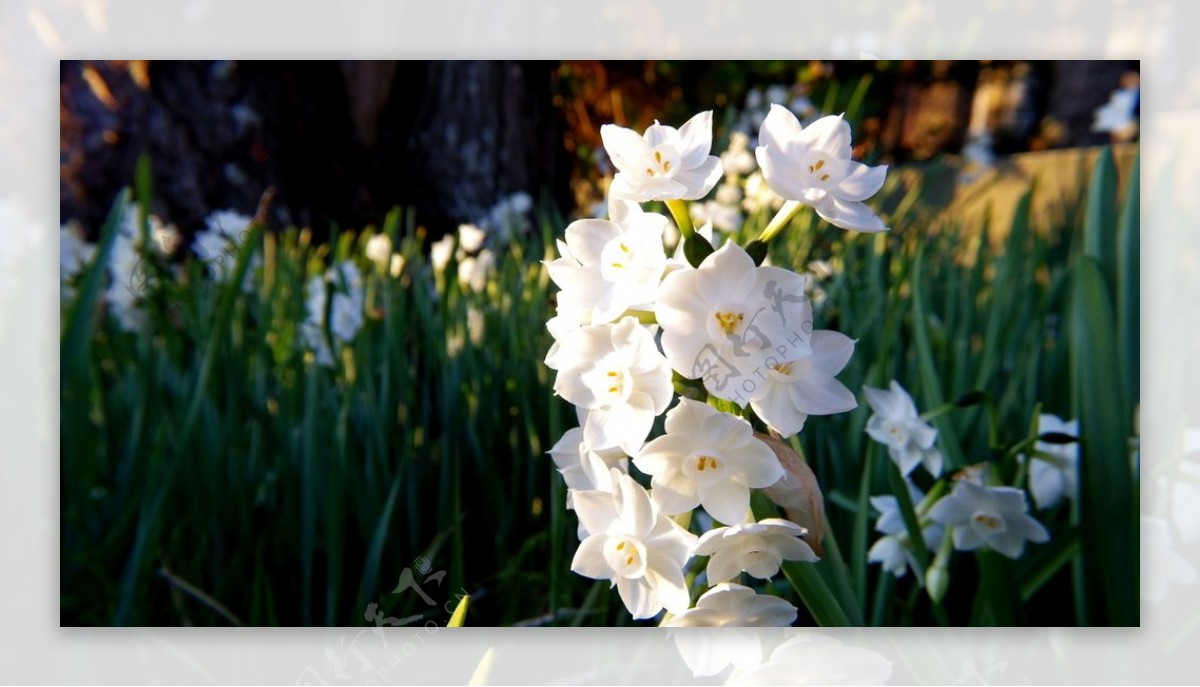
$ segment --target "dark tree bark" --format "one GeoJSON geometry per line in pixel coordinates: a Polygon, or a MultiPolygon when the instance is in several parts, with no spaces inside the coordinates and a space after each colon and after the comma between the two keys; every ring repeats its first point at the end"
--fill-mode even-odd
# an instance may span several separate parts
{"type": "Polygon", "coordinates": [[[537,197],[545,189],[560,206],[567,199],[568,163],[561,145],[564,126],[551,98],[552,65],[545,63],[492,62],[64,62],[61,67],[60,206],[63,220],[76,219],[94,236],[118,190],[130,183],[138,155],[149,152],[155,170],[156,214],[190,232],[202,227],[207,213],[228,207],[252,215],[265,188],[278,189],[271,220],[279,225],[310,226],[321,236],[331,221],[350,228],[379,222],[395,204],[416,207],[418,220],[438,236],[461,222],[477,220],[502,196],[522,189],[537,197]]]}

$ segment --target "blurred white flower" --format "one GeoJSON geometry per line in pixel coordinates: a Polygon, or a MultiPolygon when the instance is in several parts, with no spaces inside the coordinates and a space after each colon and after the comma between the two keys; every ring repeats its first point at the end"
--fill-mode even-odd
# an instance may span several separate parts
{"type": "Polygon", "coordinates": [[[708,590],[697,600],[695,607],[677,615],[662,625],[669,627],[789,627],[797,618],[797,609],[791,604],[776,596],[757,594],[752,588],[732,583],[721,583],[708,590]]]}
{"type": "Polygon", "coordinates": [[[809,631],[797,631],[797,633],[777,646],[765,662],[750,668],[735,667],[725,684],[730,685],[836,684],[861,685],[884,684],[892,674],[891,662],[872,650],[844,645],[836,638],[809,631]]]}
{"type": "Polygon", "coordinates": [[[601,126],[601,135],[605,149],[618,171],[613,181],[610,193],[639,202],[677,199],[694,200],[705,196],[722,177],[721,159],[710,154],[712,143],[712,112],[706,111],[695,116],[679,129],[656,122],[640,136],[632,130],[612,124],[601,126]]]}
{"type": "Polygon", "coordinates": [[[734,175],[746,176],[758,169],[754,154],[749,148],[750,140],[748,134],[738,131],[731,133],[729,145],[725,152],[721,153],[720,157],[724,171],[727,176],[734,175]]]}
{"type": "Polygon", "coordinates": [[[942,454],[936,447],[937,430],[920,419],[910,395],[893,379],[888,390],[864,387],[867,399],[874,412],[869,419],[865,430],[872,439],[888,447],[889,455],[905,476],[909,475],[918,464],[923,464],[934,478],[941,474],[943,463],[942,454]]]}
{"type": "Polygon", "coordinates": [[[735,578],[739,572],[745,572],[753,577],[766,580],[778,573],[783,560],[795,560],[805,562],[817,562],[819,557],[801,537],[807,533],[806,529],[788,520],[777,518],[768,518],[757,522],[744,523],[710,530],[700,537],[693,551],[695,555],[710,556],[706,571],[708,582],[713,584],[735,578]]]}
{"type": "Polygon", "coordinates": [[[735,206],[739,204],[743,195],[741,189],[737,184],[727,183],[722,183],[717,188],[716,194],[714,198],[715,202],[725,205],[735,206]]]}
{"type": "Polygon", "coordinates": [[[475,256],[464,257],[458,264],[458,282],[465,287],[469,286],[474,292],[482,293],[486,288],[488,277],[495,267],[495,255],[490,251],[485,249],[475,256]]]}
{"type": "Polygon", "coordinates": [[[862,202],[880,190],[886,177],[886,165],[870,167],[851,159],[851,133],[849,125],[839,116],[823,116],[804,129],[791,111],[781,105],[773,105],[761,127],[756,155],[766,180],[773,190],[784,198],[812,206],[819,215],[839,228],[869,232],[887,231],[886,225],[862,202]]]}
{"type": "MultiPolygon", "coordinates": [[[[522,190],[498,201],[489,211],[486,216],[477,220],[478,229],[493,236],[497,246],[508,242],[517,234],[529,228],[528,214],[534,205],[531,196],[522,190]]],[[[475,242],[477,237],[469,233],[464,240],[464,250],[472,251],[482,246],[482,238],[479,238],[479,246],[475,242]]]]}
{"type": "Polygon", "coordinates": [[[614,324],[594,325],[578,328],[559,341],[560,346],[547,357],[546,365],[558,370],[554,387],[556,393],[575,405],[590,410],[584,429],[584,441],[596,451],[620,446],[629,455],[637,454],[651,430],[655,417],[665,410],[673,395],[670,369],[658,350],[650,333],[632,317],[626,317],[614,324]]]}
{"type": "Polygon", "coordinates": [[[468,305],[467,310],[467,325],[468,337],[472,344],[478,346],[483,343],[486,326],[486,319],[484,311],[472,305],[468,305]]]}
{"type": "Polygon", "coordinates": [[[633,460],[633,464],[644,473],[652,476],[652,494],[665,514],[674,515],[688,512],[700,505],[717,521],[731,524],[742,523],[750,513],[750,489],[772,486],[784,476],[783,469],[772,450],[754,436],[750,422],[720,411],[704,403],[681,397],[677,405],[666,413],[665,424],[666,433],[646,444],[633,460]]]}
{"type": "Polygon", "coordinates": [[[362,275],[351,261],[345,261],[329,269],[324,276],[318,275],[311,277],[306,287],[306,319],[301,326],[301,338],[305,347],[314,352],[317,363],[326,366],[335,365],[334,353],[353,340],[364,323],[364,295],[362,275]],[[329,329],[336,351],[331,349],[324,331],[327,305],[329,309],[329,329]],[[328,301],[332,292],[332,302],[328,301]]]}
{"type": "Polygon", "coordinates": [[[781,209],[784,199],[772,190],[761,171],[754,171],[746,179],[744,191],[745,196],[742,202],[743,207],[749,214],[764,209],[771,211],[781,209]]]}
{"type": "Polygon", "coordinates": [[[406,262],[405,257],[399,253],[394,253],[390,259],[390,266],[389,273],[394,278],[398,278],[404,269],[406,262]]]}
{"type": "Polygon", "coordinates": [[[628,475],[613,470],[614,492],[580,491],[575,494],[574,507],[582,526],[588,534],[576,551],[570,569],[588,578],[613,581],[625,605],[635,619],[651,618],[665,607],[674,614],[687,611],[690,600],[683,569],[696,538],[668,517],[661,514],[648,493],[628,475]]]}
{"type": "Polygon", "coordinates": [[[694,224],[710,223],[714,227],[723,231],[731,233],[739,231],[743,224],[745,219],[738,205],[727,205],[714,201],[707,201],[703,203],[693,203],[690,210],[694,224]]]}
{"type": "Polygon", "coordinates": [[[432,244],[430,254],[431,264],[436,272],[442,272],[446,267],[455,250],[455,236],[448,234],[432,244]]]}
{"type": "MultiPolygon", "coordinates": [[[[876,541],[868,552],[868,562],[881,563],[884,570],[897,577],[903,577],[910,567],[916,575],[919,569],[899,506],[897,497],[890,495],[870,497],[871,505],[881,513],[874,528],[885,536],[876,541]]],[[[939,547],[945,529],[940,523],[929,521],[922,525],[922,537],[927,550],[934,551],[939,547]]],[[[916,505],[925,497],[916,486],[906,480],[912,502],[916,505]]]]}
{"type": "Polygon", "coordinates": [[[469,253],[473,253],[479,250],[483,247],[486,236],[486,232],[472,224],[459,224],[458,231],[459,245],[469,253]]]}
{"type": "Polygon", "coordinates": [[[204,230],[193,235],[192,251],[194,255],[202,261],[211,272],[214,279],[221,282],[233,268],[235,257],[232,252],[232,245],[226,236],[216,232],[204,230]]]}
{"type": "Polygon", "coordinates": [[[165,223],[158,216],[150,215],[149,221],[154,248],[160,255],[169,256],[174,254],[182,243],[182,236],[175,225],[165,223]]]}
{"type": "Polygon", "coordinates": [[[775,267],[758,267],[744,249],[731,240],[708,256],[697,269],[678,269],[669,273],[660,286],[655,310],[657,322],[663,328],[662,347],[673,368],[688,379],[702,378],[704,386],[710,394],[745,406],[759,387],[759,375],[767,366],[792,356],[801,357],[808,354],[812,315],[808,299],[804,296],[805,280],[795,273],[775,267]]]}
{"type": "Polygon", "coordinates": [[[1109,133],[1119,140],[1131,140],[1136,136],[1138,125],[1136,111],[1139,100],[1139,88],[1135,86],[1116,90],[1112,93],[1108,102],[1095,110],[1091,131],[1109,133]]]}
{"type": "Polygon", "coordinates": [[[221,210],[214,212],[207,216],[205,220],[207,231],[221,235],[235,243],[240,243],[246,238],[243,234],[254,219],[233,210],[221,210]]]}
{"type": "Polygon", "coordinates": [[[953,543],[957,550],[973,550],[986,546],[1012,559],[1022,557],[1027,540],[1036,543],[1046,543],[1051,538],[1044,526],[1027,514],[1027,505],[1024,491],[1010,487],[982,487],[966,480],[957,481],[952,492],[938,501],[929,512],[929,517],[934,521],[953,528],[953,543]]]}
{"type": "Polygon", "coordinates": [[[392,239],[386,234],[381,233],[373,236],[367,243],[364,251],[367,258],[377,266],[380,271],[388,270],[389,262],[392,258],[392,239]]]}
{"type": "MultiPolygon", "coordinates": [[[[104,298],[109,311],[123,330],[129,332],[137,331],[145,321],[145,314],[141,309],[141,299],[147,288],[147,273],[139,252],[140,240],[140,233],[136,231],[134,223],[123,222],[119,227],[112,247],[108,265],[109,281],[104,298]]],[[[136,214],[131,205],[125,215],[126,219],[136,214]]]]}
{"type": "Polygon", "coordinates": [[[74,222],[60,226],[60,300],[65,302],[73,300],[74,290],[72,283],[83,271],[86,266],[93,260],[97,247],[84,239],[78,226],[74,222]]]}
{"type": "MultiPolygon", "coordinates": [[[[1039,441],[1035,443],[1035,453],[1029,468],[1028,488],[1038,509],[1050,508],[1064,497],[1074,500],[1078,494],[1077,476],[1079,457],[1079,443],[1062,444],[1039,441]]],[[[1075,437],[1079,436],[1079,420],[1065,421],[1053,414],[1041,414],[1039,418],[1038,434],[1054,432],[1075,437]]],[[[1021,460],[1027,460],[1026,456],[1021,456],[1021,460]]]]}
{"type": "MultiPolygon", "coordinates": [[[[720,629],[687,626],[682,630],[671,630],[670,634],[680,655],[696,678],[716,675],[727,669],[731,664],[741,668],[752,668],[762,663],[763,645],[757,630],[727,626],[720,629]]],[[[663,623],[663,626],[674,626],[672,622],[663,623]]]]}

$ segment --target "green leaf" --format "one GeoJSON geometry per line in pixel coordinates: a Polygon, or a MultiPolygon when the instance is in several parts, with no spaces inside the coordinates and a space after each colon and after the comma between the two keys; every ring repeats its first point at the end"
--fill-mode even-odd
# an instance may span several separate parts
{"type": "Polygon", "coordinates": [[[1140,399],[1140,184],[1140,155],[1133,162],[1121,213],[1117,239],[1116,309],[1119,352],[1125,389],[1135,406],[1140,399]]]}
{"type": "Polygon", "coordinates": [[[387,536],[390,522],[401,484],[401,480],[398,475],[393,484],[381,513],[376,524],[375,529],[364,565],[359,607],[363,607],[375,598],[377,590],[377,580],[384,548],[387,544],[387,536]]]}
{"type": "Polygon", "coordinates": [[[1079,255],[1073,270],[1074,282],[1070,305],[1071,377],[1075,400],[1078,404],[1081,439],[1079,473],[1081,515],[1086,591],[1089,607],[1103,607],[1105,614],[1091,614],[1092,623],[1120,626],[1138,625],[1138,550],[1137,507],[1127,446],[1131,421],[1129,405],[1118,373],[1119,367],[1112,307],[1100,264],[1089,255],[1079,255]]]}
{"type": "Polygon", "coordinates": [[[1115,282],[1116,264],[1116,233],[1117,215],[1116,210],[1117,194],[1116,189],[1117,175],[1115,163],[1111,147],[1105,146],[1100,151],[1093,167],[1089,188],[1085,216],[1083,249],[1084,253],[1096,260],[1109,287],[1115,282]]]}
{"type": "MultiPolygon", "coordinates": [[[[922,278],[925,250],[925,244],[921,244],[917,251],[911,274],[914,342],[917,354],[918,368],[924,404],[926,408],[937,408],[944,405],[944,399],[941,380],[931,347],[927,325],[927,313],[925,303],[925,291],[922,278]]],[[[938,431],[938,442],[945,456],[948,470],[964,466],[967,462],[963,454],[957,432],[946,415],[940,415],[930,420],[938,431]]]]}

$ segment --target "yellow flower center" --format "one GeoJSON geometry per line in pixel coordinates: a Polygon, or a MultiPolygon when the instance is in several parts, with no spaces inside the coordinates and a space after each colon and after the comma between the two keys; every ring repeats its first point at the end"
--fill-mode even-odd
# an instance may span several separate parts
{"type": "Polygon", "coordinates": [[[717,311],[714,315],[717,324],[726,335],[733,335],[744,318],[744,314],[731,312],[717,311]]]}

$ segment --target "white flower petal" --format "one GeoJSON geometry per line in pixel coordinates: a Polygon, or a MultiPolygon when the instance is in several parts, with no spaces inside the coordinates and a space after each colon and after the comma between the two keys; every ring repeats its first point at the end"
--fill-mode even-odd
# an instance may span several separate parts
{"type": "Polygon", "coordinates": [[[574,509],[581,525],[591,534],[607,533],[618,519],[618,514],[614,504],[614,494],[600,491],[576,491],[573,495],[574,509]]]}
{"type": "Polygon", "coordinates": [[[647,147],[644,138],[630,129],[612,124],[601,125],[601,137],[606,152],[616,168],[623,172],[634,169],[642,156],[646,153],[647,147]]]}
{"type": "Polygon", "coordinates": [[[784,106],[777,104],[772,104],[769,111],[760,128],[758,141],[760,145],[777,148],[781,152],[786,150],[789,144],[800,139],[802,135],[802,127],[796,116],[784,106]]]}
{"type": "Polygon", "coordinates": [[[715,156],[708,156],[695,166],[682,168],[671,179],[687,188],[685,192],[678,197],[684,200],[694,200],[705,197],[721,179],[724,173],[720,159],[715,156]]]}
{"type": "Polygon", "coordinates": [[[794,406],[802,412],[811,415],[826,415],[846,412],[857,407],[857,400],[852,392],[834,377],[825,373],[813,370],[798,379],[791,386],[791,396],[794,406]]]}
{"type": "Polygon", "coordinates": [[[881,189],[886,178],[887,165],[881,165],[873,167],[853,161],[847,161],[846,176],[838,186],[835,194],[847,201],[862,201],[872,196],[881,189]]]}
{"type": "Polygon", "coordinates": [[[736,483],[731,480],[725,480],[709,485],[700,485],[698,490],[700,501],[706,512],[718,521],[727,524],[737,524],[744,520],[750,508],[750,497],[748,488],[744,485],[736,483]]]}
{"type": "Polygon", "coordinates": [[[593,533],[581,542],[572,561],[571,570],[576,573],[592,579],[610,579],[615,573],[603,557],[603,548],[608,539],[608,535],[601,533],[593,533]]]}
{"type": "Polygon", "coordinates": [[[871,209],[862,202],[845,200],[832,195],[827,195],[813,206],[814,210],[823,218],[839,228],[856,231],[873,233],[887,231],[888,228],[879,217],[874,214],[871,209]]]}
{"type": "Polygon", "coordinates": [[[574,259],[578,260],[584,266],[597,265],[600,261],[603,248],[611,241],[621,235],[621,227],[617,223],[600,219],[582,219],[571,223],[565,231],[566,242],[574,259]]]}
{"type": "Polygon", "coordinates": [[[686,169],[698,166],[706,160],[712,147],[712,110],[696,114],[678,130],[678,135],[681,142],[681,166],[686,169]]]}
{"type": "Polygon", "coordinates": [[[636,579],[618,578],[616,584],[620,597],[634,619],[644,619],[652,617],[662,610],[662,605],[657,594],[645,576],[636,579]]]}
{"type": "Polygon", "coordinates": [[[973,509],[962,499],[953,493],[937,501],[929,511],[929,519],[947,526],[955,526],[967,524],[973,514],[973,509]]]}
{"type": "Polygon", "coordinates": [[[851,132],[849,124],[839,115],[830,115],[820,118],[805,127],[801,133],[800,140],[804,142],[809,149],[823,152],[836,159],[849,159],[852,153],[851,142],[851,132]]]}

